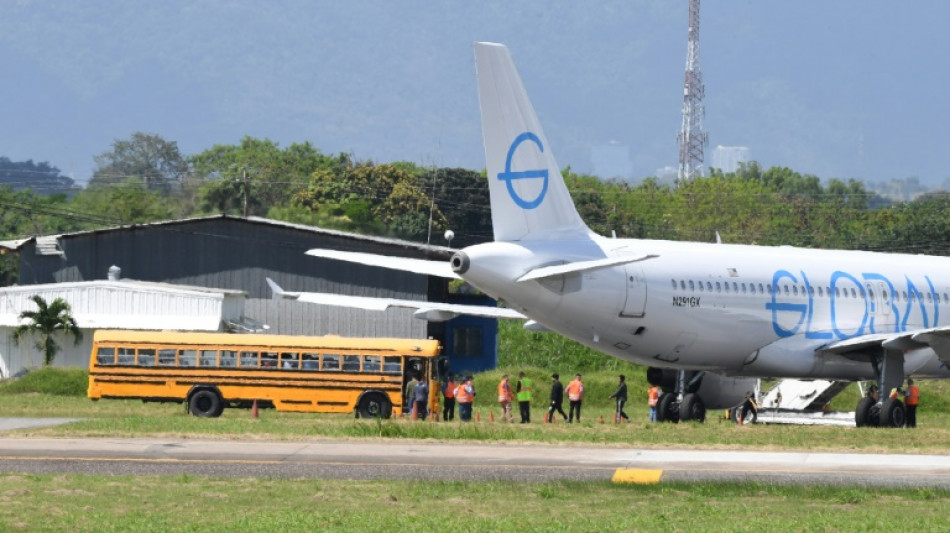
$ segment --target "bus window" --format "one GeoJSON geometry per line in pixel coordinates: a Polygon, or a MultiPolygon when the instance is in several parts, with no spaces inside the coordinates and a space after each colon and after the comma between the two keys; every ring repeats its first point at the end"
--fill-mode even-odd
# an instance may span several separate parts
{"type": "Polygon", "coordinates": [[[356,355],[344,355],[343,364],[343,372],[356,372],[360,371],[360,356],[356,355]]]}
{"type": "Polygon", "coordinates": [[[119,348],[118,353],[117,364],[122,365],[130,365],[134,364],[135,348],[119,348]]]}
{"type": "Polygon", "coordinates": [[[381,368],[381,356],[375,355],[365,355],[363,359],[363,372],[380,372],[381,368]]]}
{"type": "Polygon", "coordinates": [[[322,364],[321,369],[323,370],[336,371],[340,370],[340,356],[336,354],[323,354],[322,359],[322,364]]]}
{"type": "Polygon", "coordinates": [[[154,349],[138,349],[138,366],[154,366],[156,361],[156,353],[154,349]]]}
{"type": "Polygon", "coordinates": [[[200,366],[205,367],[212,367],[216,366],[217,358],[217,350],[201,350],[199,362],[200,366]]]}
{"type": "Polygon", "coordinates": [[[237,352],[232,350],[221,350],[220,355],[220,367],[235,367],[237,358],[237,352]]]}
{"type": "Polygon", "coordinates": [[[197,351],[193,349],[183,349],[178,351],[178,356],[179,366],[196,366],[197,355],[197,351]]]}
{"type": "Polygon", "coordinates": [[[383,371],[384,373],[401,374],[401,356],[384,356],[383,371]]]}
{"type": "Polygon", "coordinates": [[[275,352],[261,352],[261,367],[264,368],[273,369],[277,368],[278,358],[278,354],[275,352]]]}
{"type": "Polygon", "coordinates": [[[295,353],[280,353],[281,363],[281,368],[288,369],[295,369],[299,368],[299,354],[295,353]]]}
{"type": "Polygon", "coordinates": [[[173,349],[160,349],[158,352],[158,364],[162,366],[175,366],[175,357],[176,351],[173,349]]]}
{"type": "Polygon", "coordinates": [[[258,365],[258,352],[242,351],[240,353],[239,366],[243,368],[256,368],[258,365]]]}
{"type": "Polygon", "coordinates": [[[307,370],[319,370],[319,355],[315,353],[303,353],[302,356],[303,359],[302,364],[302,369],[307,370]]]}
{"type": "Polygon", "coordinates": [[[97,352],[96,361],[98,365],[115,365],[115,348],[111,347],[100,347],[97,352]]]}

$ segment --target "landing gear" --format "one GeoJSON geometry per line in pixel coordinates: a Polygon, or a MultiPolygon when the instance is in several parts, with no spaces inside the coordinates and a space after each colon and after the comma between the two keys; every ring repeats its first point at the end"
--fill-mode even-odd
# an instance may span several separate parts
{"type": "Polygon", "coordinates": [[[879,419],[881,427],[902,428],[905,422],[905,411],[903,403],[897,398],[889,398],[883,402],[880,411],[880,417],[879,419]]]}
{"type": "Polygon", "coordinates": [[[670,422],[675,423],[679,422],[680,410],[680,403],[677,399],[678,395],[675,393],[663,393],[659,398],[657,403],[656,418],[656,422],[670,422]]]}
{"type": "Polygon", "coordinates": [[[700,396],[693,393],[686,393],[683,397],[679,404],[679,418],[683,421],[696,421],[701,423],[705,421],[706,415],[706,408],[700,396]]]}
{"type": "Polygon", "coordinates": [[[860,427],[880,427],[899,428],[904,426],[906,414],[904,404],[897,398],[887,398],[882,402],[879,397],[900,386],[904,378],[904,358],[902,350],[882,347],[881,353],[874,355],[871,362],[878,383],[870,387],[865,397],[860,399],[855,410],[855,426],[860,427]]]}
{"type": "Polygon", "coordinates": [[[864,396],[858,403],[855,410],[855,423],[856,427],[875,427],[879,425],[880,419],[880,410],[881,406],[873,396],[864,396]]]}

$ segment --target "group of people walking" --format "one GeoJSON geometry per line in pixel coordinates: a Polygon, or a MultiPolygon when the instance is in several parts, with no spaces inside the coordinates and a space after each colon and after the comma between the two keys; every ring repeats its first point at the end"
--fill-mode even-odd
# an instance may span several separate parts
{"type": "MultiPolygon", "coordinates": [[[[584,395],[584,386],[582,375],[578,373],[566,386],[561,382],[559,374],[555,373],[551,375],[550,401],[544,417],[545,422],[553,422],[556,413],[567,423],[580,422],[584,395]],[[565,413],[563,404],[566,395],[569,405],[569,411],[565,413]]],[[[533,381],[523,372],[519,372],[517,380],[513,386],[508,375],[503,375],[497,386],[497,401],[501,410],[501,421],[514,423],[513,404],[517,401],[521,424],[531,423],[531,404],[533,397],[533,381]]],[[[472,384],[472,375],[461,378],[452,375],[442,387],[443,405],[441,416],[443,421],[454,421],[456,406],[458,406],[460,421],[470,421],[472,417],[472,406],[476,393],[472,384]]],[[[406,386],[406,405],[415,409],[416,418],[424,419],[427,415],[428,386],[415,376],[406,386]]],[[[626,378],[621,373],[616,391],[608,397],[616,402],[615,422],[630,422],[630,418],[624,410],[628,397],[626,378]]],[[[656,387],[652,387],[648,393],[651,412],[651,421],[655,420],[656,387]]]]}

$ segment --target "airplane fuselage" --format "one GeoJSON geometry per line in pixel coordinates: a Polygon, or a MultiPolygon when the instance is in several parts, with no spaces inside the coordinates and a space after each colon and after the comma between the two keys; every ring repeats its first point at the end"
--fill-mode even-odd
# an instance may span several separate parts
{"type": "MultiPolygon", "coordinates": [[[[938,326],[950,319],[950,263],[947,258],[866,252],[603,238],[588,239],[492,242],[464,249],[471,265],[461,277],[544,326],[598,350],[635,363],[666,368],[707,369],[735,376],[872,379],[873,368],[861,353],[842,355],[816,354],[816,350],[838,341],[869,334],[885,334],[938,326]],[[533,281],[513,282],[527,271],[543,266],[646,253],[655,254],[656,258],[533,281]]],[[[950,378],[950,373],[929,347],[905,352],[905,375],[950,378]]]]}

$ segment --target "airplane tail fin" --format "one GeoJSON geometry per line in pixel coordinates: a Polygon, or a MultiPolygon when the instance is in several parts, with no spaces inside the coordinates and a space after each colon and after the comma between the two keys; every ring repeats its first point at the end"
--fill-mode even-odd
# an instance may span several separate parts
{"type": "Polygon", "coordinates": [[[495,241],[502,241],[581,238],[590,238],[591,232],[579,215],[570,196],[546,138],[507,48],[503,45],[492,43],[475,43],[475,54],[484,143],[491,200],[492,218],[495,241]]]}

